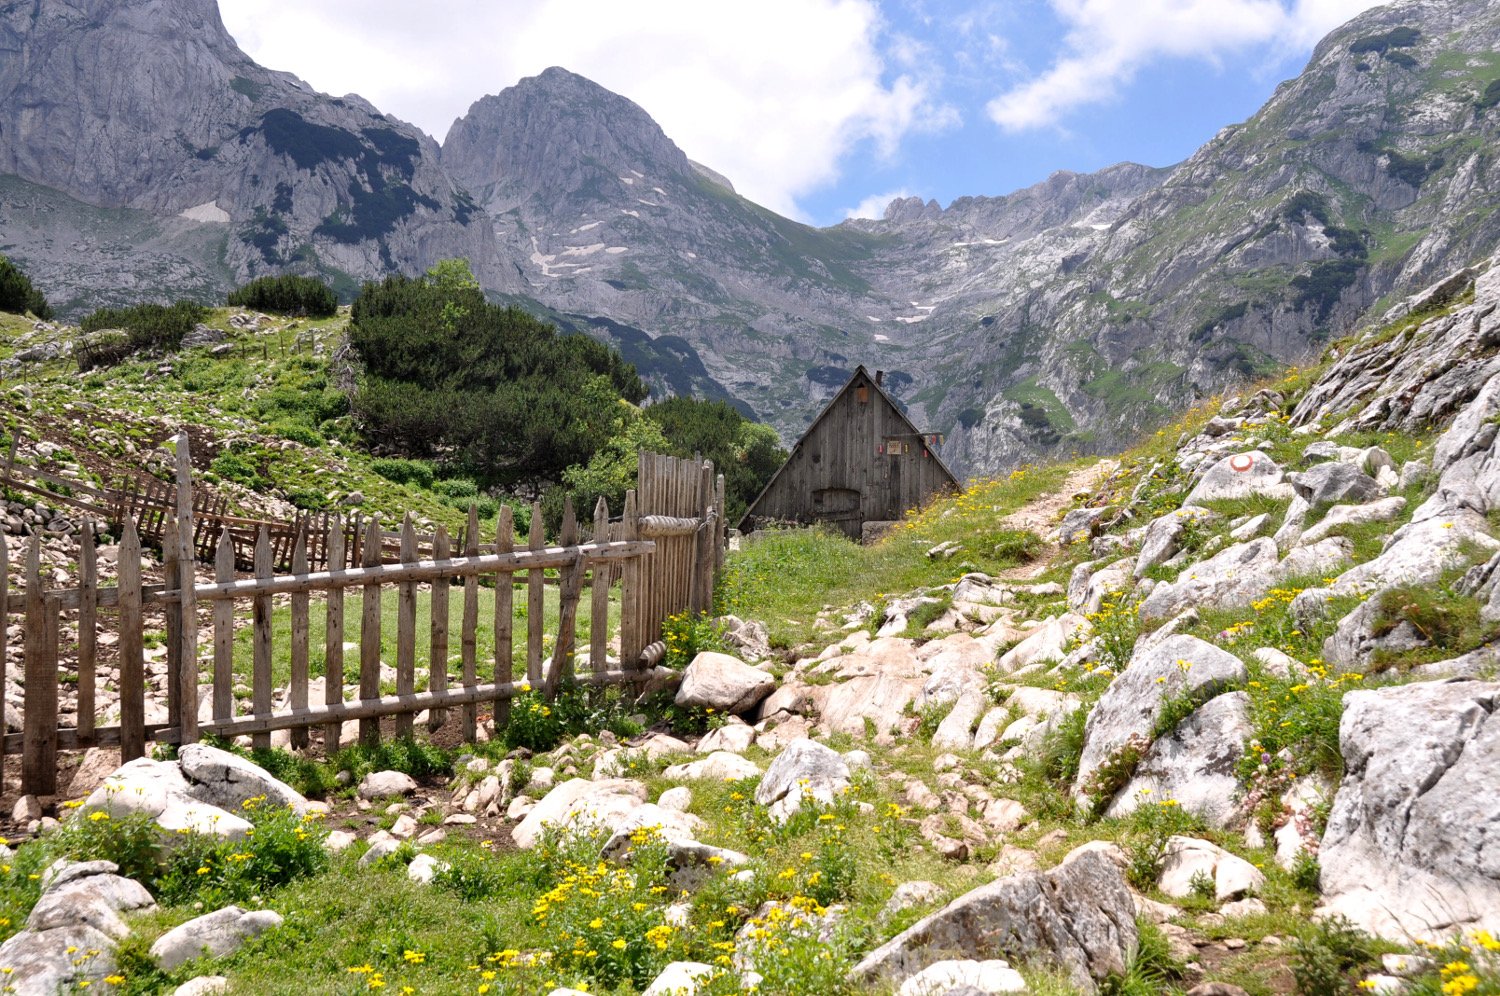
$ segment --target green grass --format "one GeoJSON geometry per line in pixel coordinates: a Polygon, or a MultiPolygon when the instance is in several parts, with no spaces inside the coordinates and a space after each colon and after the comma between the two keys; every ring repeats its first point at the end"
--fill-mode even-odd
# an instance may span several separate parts
{"type": "MultiPolygon", "coordinates": [[[[362,623],[362,588],[345,588],[344,617],[344,643],[356,645],[344,650],[344,672],[346,684],[358,685],[362,623]]],[[[493,623],[495,589],[481,586],[478,592],[478,625],[476,629],[476,665],[482,682],[493,676],[495,638],[493,623]]],[[[289,605],[278,605],[272,611],[272,662],[275,687],[285,686],[290,677],[291,611],[289,605]]],[[[416,690],[426,690],[430,676],[430,645],[431,592],[419,589],[416,601],[416,690]]],[[[395,668],[397,661],[399,594],[395,587],[382,587],[381,610],[381,661],[395,668]]],[[[461,653],[464,589],[458,586],[449,588],[449,627],[448,670],[451,685],[462,676],[461,653]]],[[[514,612],[512,635],[514,674],[525,675],[528,632],[526,587],[517,585],[513,594],[514,612]]],[[[316,595],[309,604],[310,673],[313,678],[323,674],[326,602],[316,595]]],[[[560,620],[558,586],[544,586],[544,661],[549,661],[557,638],[560,620]]],[[[253,666],[253,627],[244,626],[236,631],[234,644],[236,677],[249,684],[253,666]]],[[[589,589],[585,588],[579,601],[574,652],[589,648],[592,608],[589,589]]],[[[610,633],[618,629],[618,589],[613,590],[610,606],[610,633]]],[[[382,690],[393,694],[394,686],[382,690]]]]}
{"type": "Polygon", "coordinates": [[[793,647],[817,638],[816,615],[825,605],[846,606],[862,601],[877,602],[888,595],[951,582],[967,571],[997,572],[1024,562],[1025,552],[1035,542],[999,525],[1001,517],[1055,488],[1078,464],[1062,464],[1015,472],[1010,477],[982,483],[957,496],[938,499],[873,545],[861,546],[838,534],[820,530],[768,531],[728,557],[725,575],[720,585],[719,601],[724,611],[765,621],[775,646],[793,647]],[[929,548],[952,539],[964,548],[950,560],[931,560],[924,555],[929,548]]]}

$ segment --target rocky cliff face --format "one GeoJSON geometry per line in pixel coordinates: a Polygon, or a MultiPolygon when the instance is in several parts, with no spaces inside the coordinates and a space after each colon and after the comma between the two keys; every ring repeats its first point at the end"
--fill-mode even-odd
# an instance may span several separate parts
{"type": "Polygon", "coordinates": [[[109,0],[83,8],[58,0],[32,0],[0,8],[0,219],[10,252],[70,311],[152,291],[211,294],[251,274],[286,269],[326,273],[342,283],[466,255],[488,289],[633,348],[662,370],[660,389],[723,392],[794,440],[856,363],[887,371],[887,384],[922,428],[949,433],[944,456],[961,471],[989,473],[1041,455],[1109,449],[1192,400],[1305,357],[1422,282],[1487,256],[1500,242],[1500,221],[1489,196],[1500,131],[1500,10],[1485,0],[1403,0],[1365,13],[1323,41],[1305,69],[1246,123],[1227,128],[1183,164],[1164,170],[1124,164],[1089,175],[1063,173],[1010,196],[893,202],[883,219],[814,230],[739,198],[725,178],[689,160],[639,106],[559,68],[476,102],[438,147],[357,97],[331,98],[250,62],[225,33],[211,0],[109,0]]]}
{"type": "Polygon", "coordinates": [[[176,284],[221,286],[261,272],[319,272],[344,281],[424,268],[443,256],[466,255],[492,286],[506,280],[479,215],[439,167],[436,145],[414,128],[384,115],[359,97],[329,98],[289,74],[266,70],[244,56],[227,33],[212,0],[104,0],[85,4],[54,0],[32,0],[0,8],[0,171],[68,196],[101,234],[100,245],[58,246],[44,238],[21,248],[39,278],[65,299],[78,290],[68,272],[80,256],[87,273],[128,219],[118,208],[140,213],[175,231],[181,267],[192,275],[176,284]]]}

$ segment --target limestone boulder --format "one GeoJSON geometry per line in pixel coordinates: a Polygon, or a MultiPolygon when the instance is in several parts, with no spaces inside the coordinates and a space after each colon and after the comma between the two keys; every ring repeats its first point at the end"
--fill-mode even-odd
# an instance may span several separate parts
{"type": "Polygon", "coordinates": [[[358,790],[360,798],[370,800],[411,795],[417,790],[418,784],[411,776],[399,771],[389,770],[369,773],[361,780],[358,790]]]}
{"type": "Polygon", "coordinates": [[[723,726],[710,730],[697,744],[696,751],[701,754],[710,754],[723,751],[742,755],[755,742],[755,728],[732,716],[730,722],[723,726]]]}
{"type": "Polygon", "coordinates": [[[1090,853],[1046,872],[1031,872],[1000,879],[969,892],[921,920],[866,956],[849,973],[850,984],[868,987],[881,981],[901,985],[941,958],[963,957],[1049,963],[1064,968],[1073,984],[1086,993],[1097,992],[1098,983],[1110,975],[1123,972],[1138,944],[1134,903],[1121,871],[1104,856],[1090,853]]]}
{"type": "Polygon", "coordinates": [[[1500,769],[1500,682],[1454,680],[1357,691],[1347,694],[1339,738],[1346,767],[1319,852],[1322,869],[1321,884],[1327,911],[1346,915],[1363,929],[1388,937],[1434,939],[1464,929],[1500,930],[1500,793],[1494,792],[1494,772],[1500,769]]]}
{"type": "Polygon", "coordinates": [[[1237,818],[1238,766],[1253,731],[1248,693],[1238,691],[1216,696],[1196,710],[1169,733],[1155,740],[1136,768],[1131,780],[1118,792],[1104,814],[1111,818],[1124,818],[1141,805],[1155,805],[1169,800],[1203,819],[1212,828],[1227,829],[1237,818]]]}
{"type": "Polygon", "coordinates": [[[620,816],[646,803],[649,791],[642,782],[626,779],[609,779],[597,780],[573,779],[556,786],[541,800],[511,832],[512,838],[518,847],[528,850],[538,842],[545,827],[567,828],[589,818],[602,823],[609,818],[620,816]]]}
{"type": "Polygon", "coordinates": [[[1394,521],[1406,507],[1407,500],[1399,495],[1360,505],[1334,505],[1321,520],[1303,532],[1298,541],[1299,545],[1312,544],[1329,536],[1337,529],[1349,526],[1394,521]]]}
{"type": "Polygon", "coordinates": [[[1189,697],[1204,702],[1231,686],[1248,681],[1248,670],[1238,658],[1198,638],[1186,635],[1174,635],[1156,644],[1137,649],[1126,669],[1112,682],[1095,705],[1085,725],[1085,740],[1074,793],[1081,798],[1094,774],[1117,750],[1134,740],[1144,745],[1150,742],[1164,702],[1169,697],[1189,697]]]}
{"type": "Polygon", "coordinates": [[[1079,636],[1082,628],[1086,627],[1086,621],[1083,616],[1071,612],[1048,619],[1019,643],[999,658],[996,667],[1002,673],[1010,673],[1022,668],[1049,661],[1060,661],[1066,654],[1068,645],[1079,636]]]}
{"type": "Polygon", "coordinates": [[[1284,470],[1266,454],[1257,450],[1246,453],[1237,453],[1224,457],[1216,462],[1206,471],[1183,501],[1183,505],[1199,505],[1206,501],[1261,496],[1279,499],[1287,499],[1293,496],[1292,486],[1286,482],[1284,470]]]}
{"type": "Polygon", "coordinates": [[[905,981],[898,991],[898,996],[947,996],[955,990],[967,990],[982,994],[1027,993],[1026,982],[1022,976],[1003,960],[971,960],[948,960],[936,962],[905,981]]]}
{"type": "Polygon", "coordinates": [[[150,954],[164,970],[170,971],[190,960],[201,956],[224,957],[236,951],[249,939],[283,924],[283,917],[271,910],[246,911],[236,906],[229,906],[186,922],[162,935],[150,948],[150,954]]]}
{"type": "Polygon", "coordinates": [[[771,763],[757,788],[755,799],[756,804],[770,807],[771,817],[782,822],[809,800],[831,806],[850,783],[850,769],[840,754],[820,743],[806,738],[792,741],[771,763]]]}
{"type": "Polygon", "coordinates": [[[1194,894],[1199,882],[1211,882],[1217,903],[1237,899],[1264,887],[1265,875],[1252,864],[1205,840],[1182,836],[1171,836],[1163,848],[1158,884],[1163,893],[1174,898],[1185,898],[1194,894]]]}
{"type": "Polygon", "coordinates": [[[1435,583],[1446,571],[1468,565],[1474,548],[1490,552],[1500,549],[1500,543],[1491,536],[1484,512],[1487,508],[1483,498],[1474,494],[1473,488],[1453,488],[1445,484],[1413,513],[1412,521],[1401,527],[1390,536],[1380,555],[1342,573],[1331,587],[1336,595],[1366,593],[1397,585],[1418,585],[1435,583]]]}
{"type": "Polygon", "coordinates": [[[738,754],[719,750],[699,760],[669,767],[663,773],[664,777],[673,780],[694,780],[735,781],[758,776],[761,770],[755,763],[738,754]]]}
{"type": "Polygon", "coordinates": [[[1290,475],[1289,480],[1296,493],[1314,509],[1336,504],[1361,504],[1382,497],[1383,490],[1374,478],[1352,463],[1335,461],[1319,464],[1306,471],[1290,475]]]}
{"type": "Polygon", "coordinates": [[[706,651],[698,654],[686,669],[674,700],[677,706],[685,708],[708,708],[731,714],[740,714],[751,709],[774,690],[777,681],[773,676],[728,654],[706,651]]]}
{"type": "Polygon", "coordinates": [[[1152,520],[1146,527],[1135,562],[1134,573],[1136,578],[1143,578],[1151,568],[1167,561],[1179,551],[1181,542],[1194,523],[1213,517],[1215,513],[1201,506],[1185,505],[1152,520]]]}

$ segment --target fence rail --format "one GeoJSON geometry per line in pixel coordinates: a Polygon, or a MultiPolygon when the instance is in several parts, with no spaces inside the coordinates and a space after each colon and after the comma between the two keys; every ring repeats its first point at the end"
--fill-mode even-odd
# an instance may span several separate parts
{"type": "Polygon", "coordinates": [[[472,506],[458,545],[441,526],[421,543],[409,514],[394,535],[373,518],[347,523],[338,515],[300,523],[284,545],[273,539],[270,523],[259,523],[247,558],[235,529],[246,523],[197,517],[204,505],[194,501],[188,438],[177,440],[176,482],[169,494],[146,491],[122,521],[116,584],[100,588],[93,528],[81,530],[76,588],[52,589],[42,581],[42,536],[28,541],[20,591],[9,591],[8,553],[0,541],[0,685],[10,664],[5,624],[12,613],[22,616],[23,730],[0,738],[0,755],[20,753],[22,792],[43,796],[57,793],[57,751],[118,744],[124,761],[143,755],[147,741],[187,743],[206,735],[250,736],[253,747],[270,746],[272,730],[290,730],[291,747],[307,748],[318,730],[325,753],[339,749],[346,721],[357,721],[360,742],[376,744],[387,716],[397,736],[412,733],[419,712],[436,731],[456,709],[463,738],[476,740],[481,706],[491,707],[497,734],[508,724],[510,700],[528,687],[551,699],[566,679],[596,686],[643,683],[661,657],[660,624],[674,612],[708,610],[725,534],[722,476],[715,478],[712,464],[642,453],[639,488],[627,493],[622,517],[613,522],[603,498],[594,509],[591,541],[580,542],[580,525],[569,502],[555,546],[545,545],[540,507],[533,504],[529,536],[516,536],[512,509],[502,505],[492,541],[481,546],[478,513],[472,506]],[[161,615],[165,638],[165,722],[147,723],[146,614],[161,615]],[[60,725],[60,637],[68,614],[76,618],[76,721],[70,728],[60,725]],[[98,724],[99,631],[109,629],[118,660],[118,715],[98,724]],[[381,694],[383,595],[395,588],[395,694],[381,694]],[[286,604],[290,630],[282,638],[289,667],[284,708],[274,709],[275,604],[286,604]],[[249,618],[249,713],[236,714],[235,630],[249,618]],[[164,584],[142,583],[142,522],[159,529],[164,584]],[[586,674],[573,675],[579,608],[586,581],[591,592],[586,674]],[[360,613],[357,680],[345,683],[345,628],[349,612],[360,613]],[[555,571],[559,617],[552,647],[547,647],[543,606],[547,571],[555,571]],[[608,660],[610,593],[619,584],[620,664],[608,660]],[[516,582],[524,576],[524,661],[516,661],[516,582]],[[493,615],[481,621],[478,590],[484,576],[495,580],[493,615]],[[309,619],[315,595],[323,606],[322,647],[315,647],[309,619]],[[452,660],[451,598],[462,599],[456,660],[452,660]],[[478,635],[483,625],[492,631],[493,657],[481,666],[478,635]],[[418,691],[417,641],[427,646],[426,690],[418,691]],[[430,590],[427,618],[418,623],[418,589],[430,590]],[[213,582],[198,581],[198,559],[213,563],[213,582]],[[215,542],[204,544],[205,520],[218,528],[215,542]],[[236,577],[236,567],[249,561],[250,577],[236,577]],[[316,698],[315,669],[322,681],[321,703],[316,698]]]}

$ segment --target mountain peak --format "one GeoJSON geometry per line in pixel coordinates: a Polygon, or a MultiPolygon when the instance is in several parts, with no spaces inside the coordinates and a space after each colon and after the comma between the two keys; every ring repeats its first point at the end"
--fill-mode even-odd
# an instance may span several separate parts
{"type": "Polygon", "coordinates": [[[602,185],[611,187],[623,181],[640,182],[646,187],[671,181],[691,180],[697,175],[688,159],[641,106],[565,68],[551,67],[471,106],[467,115],[454,123],[443,143],[443,162],[453,176],[493,212],[502,212],[528,198],[539,197],[554,203],[586,199],[602,185]]]}

